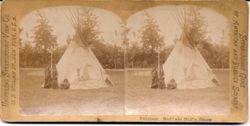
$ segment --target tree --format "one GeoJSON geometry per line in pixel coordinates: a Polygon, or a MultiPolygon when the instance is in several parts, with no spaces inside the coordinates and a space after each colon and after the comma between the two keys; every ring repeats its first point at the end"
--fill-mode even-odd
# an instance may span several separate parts
{"type": "Polygon", "coordinates": [[[155,62],[157,57],[156,55],[158,51],[158,54],[160,50],[164,45],[164,40],[163,36],[160,35],[160,31],[159,26],[158,26],[156,21],[148,14],[146,12],[145,17],[146,17],[144,26],[142,28],[141,34],[141,38],[140,42],[141,42],[143,47],[143,51],[146,53],[145,57],[147,57],[146,59],[148,63],[148,64],[152,65],[156,63],[155,62]]]}
{"type": "Polygon", "coordinates": [[[42,55],[42,59],[40,58],[39,62],[42,62],[40,63],[45,65],[44,66],[50,62],[47,62],[51,60],[49,60],[50,58],[49,53],[50,53],[57,48],[57,38],[51,33],[53,33],[53,29],[51,25],[49,24],[48,20],[45,16],[38,12],[37,14],[38,18],[37,20],[37,24],[34,28],[34,34],[33,38],[34,38],[33,42],[35,46],[36,51],[41,55],[42,55]]]}
{"type": "Polygon", "coordinates": [[[110,54],[111,64],[113,64],[111,68],[115,68],[115,69],[119,68],[123,68],[123,62],[124,64],[123,58],[124,60],[123,55],[124,57],[124,51],[121,49],[123,48],[116,45],[111,45],[109,46],[110,50],[110,54]]]}
{"type": "Polygon", "coordinates": [[[106,43],[105,44],[101,42],[97,42],[96,44],[95,42],[92,49],[96,56],[97,57],[104,68],[109,68],[114,69],[119,68],[123,68],[123,57],[124,53],[121,46],[120,48],[119,46],[106,43]]]}
{"type": "Polygon", "coordinates": [[[76,11],[78,12],[70,14],[72,15],[70,19],[72,23],[75,28],[76,32],[76,35],[83,41],[79,41],[82,42],[78,44],[82,44],[87,47],[88,47],[94,43],[98,42],[100,41],[100,37],[99,24],[97,20],[97,16],[93,13],[92,9],[87,8],[82,8],[78,10],[76,11]]]}
{"type": "Polygon", "coordinates": [[[22,44],[24,45],[20,47],[20,59],[21,57],[20,62],[20,66],[23,67],[30,67],[34,64],[32,64],[33,56],[33,52],[34,54],[33,48],[31,44],[31,42],[26,42],[22,44]]]}
{"type": "Polygon", "coordinates": [[[128,56],[127,55],[128,51],[127,53],[129,45],[129,41],[128,34],[130,30],[127,26],[126,23],[121,23],[121,26],[123,30],[124,31],[120,34],[123,36],[122,41],[123,51],[124,49],[123,62],[124,66],[122,67],[127,68],[128,66],[127,67],[128,64],[128,56]]]}
{"type": "Polygon", "coordinates": [[[183,17],[186,22],[184,21],[183,23],[184,31],[188,39],[189,43],[190,44],[194,47],[205,43],[205,45],[208,41],[206,27],[204,18],[201,14],[200,12],[200,8],[196,7],[189,7],[187,13],[187,17],[183,17]]]}

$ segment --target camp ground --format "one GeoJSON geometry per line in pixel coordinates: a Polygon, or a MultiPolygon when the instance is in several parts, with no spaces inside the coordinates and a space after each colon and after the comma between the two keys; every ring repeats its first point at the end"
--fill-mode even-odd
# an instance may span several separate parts
{"type": "Polygon", "coordinates": [[[133,13],[125,22],[118,16],[106,10],[96,8],[80,7],[70,6],[72,7],[57,7],[47,8],[35,11],[24,18],[21,26],[20,69],[20,113],[24,115],[79,115],[83,116],[104,115],[180,115],[226,115],[229,111],[229,97],[228,93],[229,87],[229,69],[228,33],[227,22],[224,17],[217,13],[206,8],[202,8],[191,6],[166,6],[154,7],[133,13]]]}
{"type": "Polygon", "coordinates": [[[125,111],[127,115],[205,115],[213,113],[215,115],[224,115],[229,113],[228,102],[229,97],[228,95],[229,87],[227,78],[230,76],[228,74],[229,70],[227,69],[212,69],[214,74],[221,80],[221,86],[214,86],[209,88],[193,89],[170,90],[162,89],[150,89],[150,83],[152,82],[151,78],[152,78],[151,74],[146,74],[152,71],[149,69],[130,69],[127,73],[127,78],[129,78],[127,82],[125,98],[126,98],[125,111]],[[144,74],[135,74],[133,73],[146,73],[144,74]]]}
{"type": "Polygon", "coordinates": [[[166,85],[170,83],[172,81],[177,85],[176,89],[191,89],[204,88],[216,86],[219,86],[219,81],[216,76],[213,72],[200,53],[197,47],[197,39],[202,39],[193,34],[200,34],[195,32],[201,31],[201,30],[191,24],[197,21],[193,21],[199,16],[198,11],[200,11],[193,8],[186,8],[182,9],[179,9],[179,13],[176,14],[176,22],[178,23],[182,30],[180,37],[181,38],[178,38],[172,51],[169,56],[166,60],[163,65],[164,77],[165,81],[164,79],[166,85]]]}
{"type": "MultiPolygon", "coordinates": [[[[216,15],[216,14],[203,8],[198,8],[193,6],[171,7],[158,7],[152,8],[139,12],[129,19],[128,25],[130,26],[132,33],[138,30],[141,30],[141,42],[144,50],[152,51],[152,48],[156,52],[152,54],[154,59],[152,67],[150,68],[141,67],[136,69],[127,69],[126,74],[126,96],[125,113],[128,115],[209,115],[225,115],[229,113],[229,71],[228,67],[221,66],[215,67],[209,62],[217,55],[211,50],[206,48],[211,44],[203,45],[201,44],[208,42],[207,36],[214,37],[217,36],[209,34],[208,30],[214,22],[208,22],[211,15],[216,15]],[[214,56],[208,57],[203,49],[204,49],[214,56]],[[136,18],[137,20],[137,26],[133,25],[136,18]],[[161,49],[168,45],[170,49],[161,49]],[[173,45],[166,44],[167,42],[173,42],[173,45]],[[168,51],[168,56],[162,55],[168,51]],[[139,23],[142,28],[137,28],[139,23]],[[166,42],[165,46],[162,41],[166,42]]],[[[224,29],[220,29],[222,34],[217,38],[221,42],[225,41],[225,36],[224,31],[226,28],[226,22],[224,22],[224,29]]],[[[136,40],[132,35],[129,39],[136,40]]],[[[219,61],[225,59],[221,58],[215,60],[219,61]]],[[[218,16],[218,19],[224,18],[222,16],[218,16]]],[[[151,62],[151,60],[147,60],[147,62],[151,62]]]]}
{"type": "Polygon", "coordinates": [[[56,67],[58,75],[57,81],[59,86],[66,80],[68,81],[70,85],[69,89],[85,89],[100,88],[104,87],[111,86],[113,85],[108,75],[92,51],[90,47],[90,43],[89,41],[84,39],[83,35],[86,34],[82,27],[83,27],[82,21],[83,23],[84,21],[81,16],[79,12],[75,14],[71,14],[72,16],[70,21],[75,29],[76,32],[73,38],[73,40],[69,45],[65,52],[57,64],[56,67]]]}
{"type": "Polygon", "coordinates": [[[124,93],[123,73],[120,71],[107,71],[111,78],[116,85],[116,86],[108,88],[103,88],[83,90],[82,89],[72,90],[61,90],[49,89],[41,88],[41,82],[44,82],[44,69],[32,68],[24,68],[19,71],[22,72],[21,77],[21,86],[26,88],[20,88],[20,107],[21,105],[20,113],[27,116],[36,115],[41,115],[39,116],[48,115],[93,115],[123,115],[124,101],[123,99],[124,93]]]}
{"type": "MultiPolygon", "coordinates": [[[[57,54],[58,50],[55,44],[46,50],[49,55],[44,54],[44,58],[47,58],[47,60],[40,61],[40,64],[45,64],[47,65],[31,68],[35,64],[34,62],[28,65],[29,68],[20,68],[21,78],[21,108],[20,112],[24,115],[86,115],[122,115],[124,112],[124,77],[123,70],[118,69],[105,70],[100,62],[101,58],[97,59],[96,54],[92,51],[93,47],[99,56],[106,52],[100,51],[106,40],[100,37],[104,37],[108,35],[100,35],[99,27],[106,27],[107,23],[100,24],[111,15],[110,13],[100,9],[75,7],[76,8],[59,8],[54,9],[51,16],[51,9],[37,11],[30,15],[30,18],[34,18],[38,17],[34,25],[42,26],[40,29],[31,28],[38,32],[27,32],[24,38],[28,36],[28,34],[34,34],[38,37],[37,41],[42,40],[40,44],[46,41],[51,41],[51,38],[55,38],[50,30],[51,27],[56,27],[57,23],[55,19],[59,19],[64,20],[62,24],[58,26],[60,28],[65,26],[72,29],[65,29],[69,37],[65,40],[67,43],[61,46],[62,50],[59,57],[57,54]],[[40,36],[45,35],[42,33],[46,33],[46,37],[39,38],[40,36]],[[54,18],[57,12],[58,17],[54,18]],[[49,25],[54,22],[54,26],[49,25]],[[100,17],[104,15],[107,17],[100,17]]],[[[116,27],[112,27],[115,29],[104,29],[101,31],[110,30],[113,36],[117,32],[115,31],[116,27]]],[[[34,47],[34,52],[38,52],[36,43],[34,47]]],[[[113,17],[113,22],[119,24],[115,17],[113,17]]],[[[25,50],[28,44],[24,42],[27,45],[24,45],[25,50]]],[[[112,38],[108,38],[108,40],[112,40],[112,38]]],[[[30,62],[34,61],[34,57],[30,62]]],[[[41,59],[37,56],[37,60],[41,59]]],[[[119,67],[116,63],[115,67],[119,67]]]]}

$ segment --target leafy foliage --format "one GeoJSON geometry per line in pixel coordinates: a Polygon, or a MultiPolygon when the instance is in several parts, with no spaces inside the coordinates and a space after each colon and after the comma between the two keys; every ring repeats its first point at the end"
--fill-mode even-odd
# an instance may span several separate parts
{"type": "MultiPolygon", "coordinates": [[[[157,52],[160,51],[160,62],[163,63],[168,57],[172,50],[174,46],[164,46],[164,40],[160,33],[159,27],[156,22],[151,16],[146,14],[145,24],[141,30],[141,37],[140,41],[129,42],[129,41],[126,35],[129,29],[125,29],[125,32],[123,33],[124,39],[123,45],[114,45],[107,43],[102,43],[99,38],[98,25],[97,19],[90,10],[82,10],[77,14],[81,15],[81,19],[77,18],[73,19],[81,20],[76,27],[79,31],[79,35],[81,36],[81,40],[86,40],[81,43],[89,47],[91,44],[91,48],[95,54],[97,58],[103,67],[107,69],[120,69],[124,68],[124,59],[126,59],[126,67],[131,68],[152,68],[157,60],[157,52]],[[122,47],[126,44],[126,48],[122,47]],[[126,52],[126,55],[123,54],[126,52]]],[[[48,20],[42,15],[38,15],[37,25],[34,29],[34,41],[30,42],[24,42],[20,37],[20,67],[31,67],[35,68],[40,67],[44,67],[48,65],[50,60],[50,56],[49,51],[53,48],[53,63],[58,63],[58,62],[65,51],[68,45],[62,46],[57,46],[56,38],[53,34],[53,27],[49,25],[48,20]]],[[[221,45],[212,44],[205,36],[204,24],[203,23],[202,18],[198,18],[199,13],[194,14],[192,18],[195,23],[191,23],[190,30],[193,32],[188,32],[194,41],[193,45],[197,46],[202,55],[205,59],[211,68],[229,68],[229,51],[227,46],[221,45]]],[[[67,44],[68,44],[74,41],[74,37],[68,35],[67,44]]],[[[22,29],[19,30],[22,32],[22,29]]]]}
{"type": "Polygon", "coordinates": [[[227,46],[223,45],[218,45],[212,44],[208,42],[204,43],[199,47],[201,48],[198,48],[204,58],[208,64],[211,68],[229,68],[229,48],[227,46]]]}
{"type": "Polygon", "coordinates": [[[38,12],[37,15],[38,17],[37,24],[34,28],[34,34],[33,39],[34,37],[33,43],[34,43],[37,50],[42,53],[46,53],[50,51],[52,49],[57,47],[57,44],[56,37],[52,34],[53,32],[52,26],[49,23],[45,16],[38,12]]]}
{"type": "Polygon", "coordinates": [[[145,25],[142,27],[141,32],[141,38],[140,42],[142,43],[143,51],[148,55],[145,55],[146,60],[144,61],[147,62],[149,64],[154,65],[157,57],[156,55],[159,50],[164,46],[164,40],[163,36],[160,35],[160,31],[159,26],[158,26],[156,21],[148,14],[146,12],[145,16],[146,18],[144,22],[145,22],[145,25]]]}
{"type": "MultiPolygon", "coordinates": [[[[124,65],[124,52],[122,48],[122,47],[109,44],[106,44],[99,42],[94,44],[92,49],[97,58],[101,64],[104,68],[113,69],[122,69],[124,65]]],[[[206,61],[211,68],[229,68],[229,51],[227,46],[219,45],[213,45],[207,42],[206,47],[199,48],[199,50],[206,61]],[[210,47],[207,46],[208,43],[210,47]]],[[[20,49],[20,67],[34,67],[34,68],[47,66],[46,65],[48,61],[40,60],[43,55],[40,54],[31,44],[32,43],[25,43],[23,47],[21,48],[20,49]]],[[[126,67],[131,68],[151,68],[152,66],[148,62],[145,56],[149,55],[143,51],[142,47],[136,44],[133,44],[128,48],[127,53],[128,62],[126,67]]],[[[54,63],[58,62],[65,51],[67,47],[68,46],[59,46],[54,52],[54,63]]],[[[164,63],[166,59],[167,59],[173,48],[173,46],[169,46],[162,49],[160,53],[161,55],[161,63],[164,63]]],[[[150,58],[154,58],[156,57],[152,57],[150,58]]]]}
{"type": "Polygon", "coordinates": [[[205,24],[204,17],[201,15],[200,10],[198,7],[188,7],[184,12],[185,15],[181,15],[184,16],[182,20],[185,20],[182,22],[181,23],[183,31],[183,35],[187,38],[182,42],[188,46],[195,47],[202,43],[207,42],[207,38],[206,33],[207,33],[205,24]]]}
{"type": "MultiPolygon", "coordinates": [[[[34,27],[33,40],[32,42],[26,42],[23,47],[21,45],[21,54],[22,58],[20,59],[25,58],[22,60],[26,60],[28,61],[22,64],[22,65],[26,66],[30,66],[31,64],[35,66],[43,66],[43,67],[47,66],[50,62],[50,53],[54,51],[53,50],[57,48],[58,45],[57,44],[56,36],[53,35],[53,29],[52,27],[45,16],[38,12],[37,15],[38,19],[37,20],[37,25],[34,27]],[[27,59],[34,59],[32,58],[36,59],[35,62],[33,62],[27,59]]],[[[20,41],[22,41],[21,38],[20,41]]]]}
{"type": "Polygon", "coordinates": [[[119,46],[113,45],[106,43],[105,44],[100,42],[95,42],[97,43],[93,43],[93,47],[92,49],[95,55],[104,68],[115,69],[120,69],[124,68],[124,50],[119,46]]]}
{"type": "Polygon", "coordinates": [[[76,36],[74,37],[79,37],[81,43],[78,44],[83,44],[83,45],[88,47],[89,46],[93,43],[98,42],[100,40],[99,35],[100,33],[98,29],[99,29],[99,24],[97,20],[97,16],[93,13],[91,9],[87,9],[83,8],[81,10],[80,8],[76,14],[72,14],[72,23],[75,28],[76,36]]]}

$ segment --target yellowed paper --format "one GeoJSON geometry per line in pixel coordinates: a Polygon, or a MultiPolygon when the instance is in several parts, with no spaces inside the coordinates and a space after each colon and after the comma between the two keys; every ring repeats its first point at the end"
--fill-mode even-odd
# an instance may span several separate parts
{"type": "Polygon", "coordinates": [[[19,0],[7,0],[2,3],[1,16],[1,78],[1,119],[10,122],[116,122],[219,122],[223,123],[230,122],[242,123],[248,120],[247,82],[248,20],[248,6],[245,1],[237,0],[225,0],[203,1],[185,0],[179,1],[169,0],[145,1],[123,0],[119,1],[111,0],[88,0],[84,1],[78,0],[39,0],[35,1],[19,0]]]}

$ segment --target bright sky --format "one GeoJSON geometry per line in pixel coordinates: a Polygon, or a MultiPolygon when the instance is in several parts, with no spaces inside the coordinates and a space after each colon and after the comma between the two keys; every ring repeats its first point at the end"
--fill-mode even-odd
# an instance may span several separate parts
{"type": "MultiPolygon", "coordinates": [[[[127,19],[127,27],[130,29],[129,38],[130,41],[138,41],[140,36],[139,32],[144,24],[144,18],[145,20],[144,13],[146,12],[150,14],[156,21],[160,27],[161,33],[164,37],[166,45],[172,45],[175,38],[181,35],[181,30],[176,21],[173,17],[176,13],[177,9],[185,6],[160,6],[158,7],[150,8],[136,13],[127,19]]],[[[66,44],[66,40],[69,35],[74,35],[74,30],[70,22],[65,15],[69,16],[69,13],[79,8],[79,7],[68,6],[66,7],[57,7],[42,9],[38,11],[48,18],[49,22],[54,28],[54,32],[53,34],[57,36],[57,40],[60,46],[66,44]]],[[[122,41],[121,32],[122,32],[121,25],[121,21],[119,17],[110,11],[105,10],[96,8],[94,8],[93,13],[98,17],[98,21],[100,25],[101,36],[105,42],[120,45],[122,41]]],[[[228,23],[226,18],[215,11],[204,8],[202,8],[200,13],[204,16],[206,23],[205,21],[207,27],[208,37],[211,38],[212,42],[218,44],[228,45],[229,39],[229,34],[228,23]]],[[[23,28],[22,34],[20,35],[23,41],[32,41],[33,30],[36,25],[37,16],[36,15],[37,11],[34,11],[23,18],[21,25],[21,28],[23,28]]]]}
{"type": "MultiPolygon", "coordinates": [[[[53,26],[54,28],[54,32],[53,34],[57,36],[57,40],[60,46],[66,44],[66,40],[68,36],[69,35],[73,36],[75,32],[73,27],[71,23],[67,17],[69,17],[71,12],[73,12],[80,8],[78,7],[56,7],[52,8],[48,8],[40,10],[39,11],[41,13],[45,16],[46,16],[49,21],[49,24],[53,26]]],[[[121,21],[119,17],[118,17],[114,14],[112,12],[101,9],[95,9],[97,8],[93,9],[93,13],[97,16],[97,19],[99,23],[99,27],[101,34],[101,36],[104,40],[104,42],[112,43],[114,44],[118,44],[118,46],[121,42],[121,26],[120,28],[121,21]]],[[[23,28],[23,31],[21,35],[20,35],[23,40],[26,41],[32,40],[33,32],[34,32],[34,28],[37,24],[36,22],[38,18],[36,15],[37,11],[35,11],[31,13],[24,17],[21,24],[21,28],[23,28]],[[28,37],[27,35],[28,32],[28,37]]]]}

